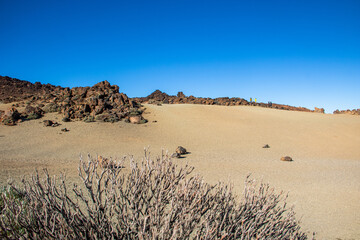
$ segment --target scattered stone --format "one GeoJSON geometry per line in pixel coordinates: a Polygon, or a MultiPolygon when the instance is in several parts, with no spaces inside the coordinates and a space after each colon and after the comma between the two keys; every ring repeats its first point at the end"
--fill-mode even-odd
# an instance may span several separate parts
{"type": "Polygon", "coordinates": [[[271,147],[267,144],[266,144],[262,147],[265,148],[269,148],[271,147]]]}
{"type": "Polygon", "coordinates": [[[45,127],[48,127],[53,125],[54,123],[50,120],[44,120],[43,122],[45,127]]]}
{"type": "Polygon", "coordinates": [[[283,161],[293,161],[293,159],[291,157],[287,156],[283,157],[282,156],[280,160],[283,161]]]}
{"type": "Polygon", "coordinates": [[[53,122],[52,127],[57,127],[61,125],[57,122],[53,122]]]}
{"type": "Polygon", "coordinates": [[[176,152],[172,154],[171,157],[172,158],[179,158],[182,156],[177,152],[176,152]]]}
{"type": "Polygon", "coordinates": [[[188,153],[187,152],[187,151],[184,147],[180,146],[178,146],[175,152],[181,155],[184,154],[188,153]]]}

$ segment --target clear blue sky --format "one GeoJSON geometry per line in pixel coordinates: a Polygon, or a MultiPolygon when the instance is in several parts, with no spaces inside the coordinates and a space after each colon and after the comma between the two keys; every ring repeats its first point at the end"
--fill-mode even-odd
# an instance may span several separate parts
{"type": "Polygon", "coordinates": [[[325,108],[327,113],[337,109],[360,108],[360,0],[295,1],[291,0],[277,1],[212,1],[208,0],[200,1],[110,1],[0,0],[0,74],[34,82],[38,81],[63,86],[89,86],[106,79],[112,84],[117,84],[129,97],[146,96],[158,88],[172,95],[182,90],[186,95],[208,97],[232,96],[247,98],[252,97],[264,102],[268,101],[312,108],[316,106],[325,108]]]}

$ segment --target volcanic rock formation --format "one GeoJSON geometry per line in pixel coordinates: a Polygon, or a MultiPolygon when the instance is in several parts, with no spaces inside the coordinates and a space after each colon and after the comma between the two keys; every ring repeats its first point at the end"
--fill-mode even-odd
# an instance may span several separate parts
{"type": "Polygon", "coordinates": [[[159,105],[164,104],[182,104],[180,103],[194,104],[217,105],[230,106],[247,105],[256,106],[286,110],[294,111],[313,112],[317,112],[324,113],[324,108],[315,108],[315,110],[311,110],[303,107],[296,107],[287,105],[271,103],[271,102],[267,103],[255,102],[250,102],[242,98],[236,98],[222,97],[213,99],[211,98],[204,98],[191,96],[187,96],[182,92],[178,92],[177,96],[172,96],[160,91],[161,90],[157,90],[149,95],[150,96],[139,98],[133,98],[137,101],[143,103],[155,104],[159,105]]]}
{"type": "Polygon", "coordinates": [[[142,123],[147,122],[143,119],[140,104],[128,98],[126,94],[120,93],[118,85],[111,85],[106,81],[100,82],[92,87],[83,87],[67,88],[57,87],[49,84],[43,85],[39,83],[34,84],[24,81],[7,77],[1,77],[0,92],[0,101],[5,102],[9,102],[23,100],[23,102],[16,103],[12,108],[5,112],[0,113],[0,122],[9,125],[15,125],[18,120],[28,120],[40,118],[44,113],[53,112],[57,112],[63,114],[63,121],[76,120],[82,120],[88,122],[98,121],[115,122],[125,118],[126,119],[135,116],[140,120],[136,123],[142,123]],[[25,111],[21,114],[13,107],[25,107],[25,111]]]}

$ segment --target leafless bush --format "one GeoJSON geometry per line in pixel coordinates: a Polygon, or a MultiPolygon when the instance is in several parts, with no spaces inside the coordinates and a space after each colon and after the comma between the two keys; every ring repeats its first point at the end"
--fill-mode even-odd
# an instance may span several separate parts
{"type": "Polygon", "coordinates": [[[45,169],[45,179],[40,179],[38,172],[31,179],[22,181],[22,188],[11,185],[12,191],[23,198],[21,202],[2,194],[3,206],[1,211],[0,224],[2,238],[55,239],[307,239],[306,235],[301,230],[292,210],[286,208],[286,196],[281,193],[277,193],[267,185],[262,183],[257,186],[251,178],[246,178],[246,185],[243,198],[240,203],[233,194],[230,186],[224,184],[212,185],[206,184],[200,176],[190,174],[194,169],[188,165],[181,167],[176,166],[168,156],[164,154],[154,160],[145,152],[145,158],[140,163],[130,160],[130,173],[124,175],[121,167],[105,168],[100,168],[98,161],[94,160],[89,156],[87,162],[80,158],[79,170],[79,176],[85,187],[81,189],[75,184],[69,192],[64,176],[51,178],[45,169]]]}

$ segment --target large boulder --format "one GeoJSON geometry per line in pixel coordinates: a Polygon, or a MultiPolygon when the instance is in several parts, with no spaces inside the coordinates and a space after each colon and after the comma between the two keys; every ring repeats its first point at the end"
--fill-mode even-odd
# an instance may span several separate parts
{"type": "Polygon", "coordinates": [[[12,107],[1,113],[1,118],[0,116],[1,123],[5,125],[12,126],[16,125],[16,122],[21,119],[21,114],[18,112],[16,108],[12,107]]]}
{"type": "Polygon", "coordinates": [[[30,105],[27,105],[25,108],[24,112],[26,116],[26,117],[28,120],[37,119],[42,117],[44,112],[41,108],[37,107],[34,107],[30,105]]]}

